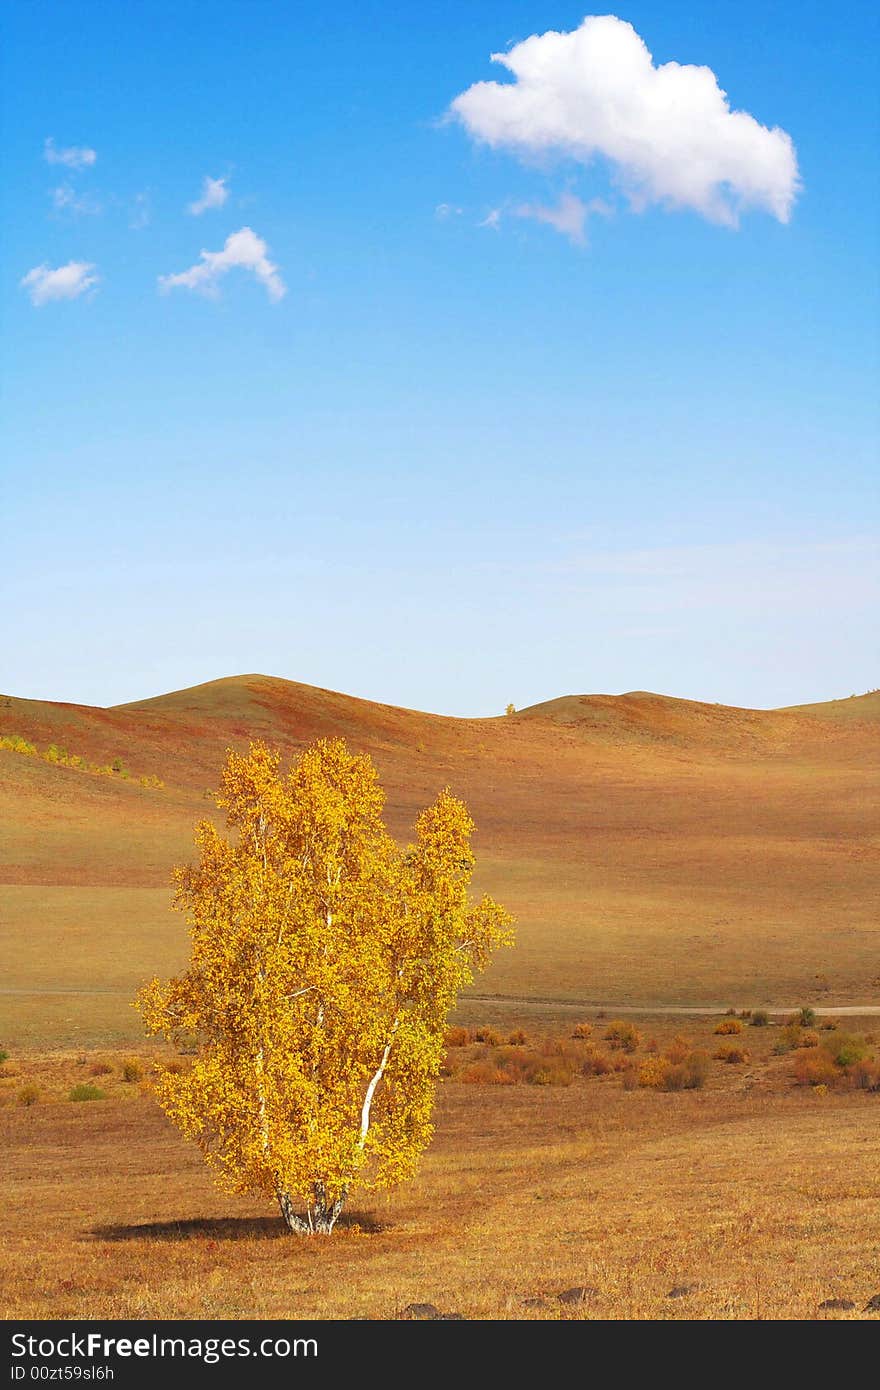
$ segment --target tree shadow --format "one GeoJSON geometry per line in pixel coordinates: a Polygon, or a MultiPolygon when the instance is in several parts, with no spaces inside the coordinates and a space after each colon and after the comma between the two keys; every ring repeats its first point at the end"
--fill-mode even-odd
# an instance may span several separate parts
{"type": "MultiPolygon", "coordinates": [[[[93,1238],[108,1241],[121,1242],[142,1239],[174,1241],[183,1241],[200,1238],[223,1242],[242,1240],[283,1240],[292,1237],[280,1215],[276,1217],[250,1217],[198,1218],[130,1224],[115,1224],[96,1226],[89,1232],[93,1238]]],[[[388,1229],[388,1225],[365,1213],[342,1213],[336,1224],[337,1230],[352,1230],[375,1234],[388,1229]]]]}

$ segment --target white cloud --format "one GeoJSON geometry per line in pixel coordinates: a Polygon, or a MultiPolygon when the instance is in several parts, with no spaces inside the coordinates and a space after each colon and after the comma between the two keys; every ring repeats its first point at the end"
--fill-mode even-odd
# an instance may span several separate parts
{"type": "Polygon", "coordinates": [[[54,165],[58,164],[77,170],[94,165],[97,158],[96,151],[88,147],[77,147],[57,148],[52,137],[48,137],[44,143],[44,158],[47,163],[54,165]]]}
{"type": "Polygon", "coordinates": [[[442,202],[435,207],[435,215],[439,220],[444,220],[452,216],[456,216],[461,214],[463,210],[461,207],[442,202]]]}
{"type": "Polygon", "coordinates": [[[227,237],[222,251],[216,252],[201,250],[199,262],[183,272],[159,277],[159,284],[163,293],[178,286],[211,295],[218,294],[217,282],[232,269],[239,268],[251,271],[264,286],[272,300],[279,301],[287,291],[277,268],[267,257],[268,246],[249,227],[245,227],[227,237]]]}
{"type": "Polygon", "coordinates": [[[655,67],[649,49],[631,25],[611,15],[587,17],[576,31],[536,34],[491,58],[509,70],[515,82],[478,82],[455,98],[449,111],[474,138],[525,157],[567,157],[588,165],[597,155],[607,158],[634,211],[655,203],[694,210],[710,220],[735,227],[741,210],[760,207],[787,223],[799,185],[796,155],[790,135],[778,128],[767,129],[746,112],[732,110],[711,69],[671,62],[655,67]]]}
{"type": "Polygon", "coordinates": [[[566,236],[574,244],[582,246],[586,244],[586,224],[588,217],[592,214],[610,215],[611,209],[605,201],[599,198],[595,198],[586,203],[570,192],[563,192],[556,206],[548,206],[537,204],[521,204],[516,210],[516,215],[523,218],[530,218],[548,225],[561,234],[566,236]]]}
{"type": "Polygon", "coordinates": [[[189,204],[187,209],[190,214],[196,216],[202,215],[204,212],[222,207],[228,201],[229,193],[226,177],[215,179],[205,175],[202,185],[202,191],[199,199],[189,204]]]}
{"type": "Polygon", "coordinates": [[[39,307],[53,300],[76,299],[99,280],[92,263],[70,261],[66,265],[52,269],[44,263],[30,270],[21,280],[21,287],[27,290],[34,305],[39,307]]]}
{"type": "Polygon", "coordinates": [[[495,208],[490,210],[486,217],[479,222],[477,226],[499,231],[500,227],[502,212],[501,208],[495,208]]]}
{"type": "Polygon", "coordinates": [[[94,199],[85,195],[78,195],[70,182],[57,186],[51,190],[52,207],[59,212],[68,212],[75,215],[98,215],[101,211],[101,205],[94,199]]]}

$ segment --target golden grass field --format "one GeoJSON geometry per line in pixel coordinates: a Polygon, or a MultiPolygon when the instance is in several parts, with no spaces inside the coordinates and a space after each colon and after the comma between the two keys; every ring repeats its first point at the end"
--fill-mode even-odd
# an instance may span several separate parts
{"type": "MultiPolygon", "coordinates": [[[[149,1096],[149,1064],[163,1055],[140,1048],[145,1081],[132,1084],[120,1080],[121,1052],[28,1054],[0,1082],[7,1102],[0,1107],[6,1183],[6,1239],[0,1265],[7,1317],[238,1317],[393,1318],[414,1302],[473,1318],[714,1319],[872,1317],[865,1305],[880,1291],[878,1094],[793,1087],[788,1076],[791,1058],[771,1055],[779,1029],[744,1029],[752,1060],[742,1067],[713,1062],[706,1090],[671,1093],[623,1088],[617,1073],[560,1086],[439,1084],[436,1137],[414,1182],[393,1195],[354,1202],[348,1221],[329,1239],[291,1237],[270,1207],[217,1192],[198,1153],[181,1140],[149,1096]],[[108,1099],[75,1104],[64,1097],[82,1079],[104,1088],[108,1099]],[[40,1102],[25,1108],[14,1098],[28,1081],[42,1087],[40,1102]],[[582,1304],[560,1304],[558,1294],[574,1287],[594,1290],[582,1304]],[[821,1309],[828,1299],[844,1300],[853,1308],[821,1309]],[[92,1078],[95,1059],[112,1071],[92,1078]]],[[[494,1015],[538,1032],[558,1033],[562,1022],[552,1014],[522,1016],[499,1008],[494,1015]]],[[[714,1051],[716,1019],[689,1019],[686,1033],[695,1045],[714,1051]]],[[[680,1025],[649,1017],[639,1026],[663,1047],[680,1025]]]]}
{"type": "Polygon", "coordinates": [[[518,915],[517,948],[500,954],[478,985],[480,995],[637,1006],[665,1003],[728,1005],[880,1002],[880,863],[879,694],[791,711],[747,711],[647,695],[574,697],[497,719],[458,720],[400,710],[266,677],[240,677],[111,710],[0,698],[0,734],[21,734],[43,752],[52,742],[99,764],[122,758],[132,779],[94,775],[0,748],[0,948],[6,969],[0,1004],[0,1036],[16,1045],[136,1040],[139,1026],[128,1001],[145,977],[175,970],[186,956],[186,925],[169,911],[171,866],[190,858],[194,820],[214,811],[206,790],[215,785],[225,749],[258,736],[292,754],[317,736],[340,733],[374,757],[387,790],[389,823],[403,837],[418,811],[446,782],[465,799],[477,823],[478,882],[518,915]],[[137,776],[161,777],[165,789],[145,789],[137,776]]]}
{"type": "MultiPolygon", "coordinates": [[[[34,757],[0,746],[0,1043],[11,1055],[0,1071],[7,1209],[0,1273],[7,1317],[393,1317],[413,1301],[479,1318],[857,1318],[880,1289],[880,1093],[794,1085],[789,1057],[773,1055],[780,1029],[748,1029],[749,1063],[712,1062],[706,1089],[671,1093],[624,1085],[618,1073],[547,1086],[440,1083],[436,1135],[415,1182],[392,1196],[365,1200],[329,1241],[289,1238],[272,1208],[217,1192],[197,1152],[182,1142],[151,1098],[150,1067],[166,1055],[145,1044],[130,999],[146,977],[174,972],[187,958],[186,923],[170,910],[170,867],[190,858],[194,820],[215,813],[210,796],[225,750],[258,736],[292,754],[319,735],[340,734],[373,756],[387,791],[390,828],[403,837],[417,812],[446,783],[465,799],[477,823],[478,883],[518,915],[516,948],[502,953],[461,1004],[460,1020],[523,1027],[531,1037],[567,1037],[573,1020],[629,1008],[661,1049],[680,1031],[711,1053],[717,1017],[650,1014],[662,1006],[876,1008],[880,1005],[879,694],[786,711],[748,711],[647,695],[571,697],[493,720],[455,720],[387,707],[266,677],[250,675],[110,710],[0,697],[0,737],[20,736],[37,746],[34,757]],[[130,777],[47,762],[42,755],[52,743],[98,767],[120,758],[130,777]],[[107,1098],[81,1104],[67,1099],[71,1085],[95,1080],[107,1098]],[[145,1075],[135,1083],[121,1080],[121,1061],[137,1054],[145,1075]],[[559,1303],[557,1293],[581,1285],[596,1290],[580,1305],[559,1303]],[[832,1298],[852,1301],[852,1309],[819,1309],[832,1298]]],[[[880,1018],[845,1018],[847,1031],[880,1033],[880,1018]]]]}

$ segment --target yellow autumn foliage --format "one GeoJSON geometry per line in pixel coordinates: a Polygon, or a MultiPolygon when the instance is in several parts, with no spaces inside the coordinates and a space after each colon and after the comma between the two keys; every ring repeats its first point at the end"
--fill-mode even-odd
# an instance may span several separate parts
{"type": "Polygon", "coordinates": [[[207,820],[196,828],[197,863],[176,871],[177,904],[191,922],[192,954],[187,972],[169,982],[151,981],[136,1000],[149,1031],[174,1039],[198,1037],[198,1056],[188,1072],[164,1072],[157,1088],[161,1105],[186,1136],[197,1143],[226,1189],[275,1197],[291,1230],[330,1232],[351,1189],[390,1186],[410,1176],[432,1133],[431,1117],[447,1018],[459,992],[486,964],[493,949],[510,941],[512,918],[488,896],[472,904],[467,888],[475,865],[469,842],[473,824],[463,803],[446,790],[416,820],[414,844],[401,850],[381,821],[384,798],[371,758],[350,753],[342,739],[313,744],[283,775],[278,753],[257,742],[245,756],[230,751],[217,796],[231,834],[225,837],[207,820]]]}

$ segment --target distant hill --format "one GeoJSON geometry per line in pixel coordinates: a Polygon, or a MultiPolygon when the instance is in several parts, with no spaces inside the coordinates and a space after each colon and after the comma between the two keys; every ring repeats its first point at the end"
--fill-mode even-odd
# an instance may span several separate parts
{"type": "Polygon", "coordinates": [[[480,881],[519,915],[518,947],[500,956],[480,985],[491,994],[622,1003],[865,999],[870,980],[880,975],[880,755],[880,693],[784,710],[746,710],[643,693],[568,696],[491,719],[454,719],[412,711],[262,675],[242,675],[107,709],[5,697],[0,700],[0,734],[30,741],[35,757],[0,747],[0,948],[11,995],[0,995],[0,1041],[9,1036],[58,1040],[132,1035],[138,1026],[127,999],[142,977],[174,968],[186,952],[185,924],[169,911],[171,866],[192,856],[192,824],[215,811],[210,795],[227,749],[260,737],[290,756],[317,737],[339,734],[374,757],[388,795],[387,816],[394,834],[405,837],[417,811],[446,783],[465,798],[476,822],[480,881]],[[45,760],[50,744],[68,751],[68,762],[45,760]]]}

